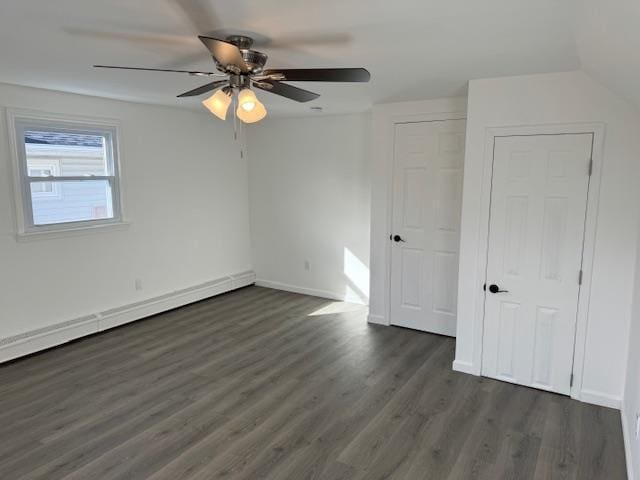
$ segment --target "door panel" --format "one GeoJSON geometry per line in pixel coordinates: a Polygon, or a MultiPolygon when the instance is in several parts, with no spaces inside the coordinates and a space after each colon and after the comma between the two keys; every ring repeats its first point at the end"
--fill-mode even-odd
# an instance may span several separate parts
{"type": "Polygon", "coordinates": [[[391,324],[453,336],[455,332],[459,235],[462,187],[462,170],[464,155],[465,122],[461,120],[397,124],[395,130],[392,231],[392,235],[399,235],[404,241],[392,242],[391,289],[391,324]]]}
{"type": "Polygon", "coordinates": [[[482,373],[487,376],[565,394],[569,393],[579,289],[578,279],[581,266],[589,177],[588,173],[592,140],[592,134],[553,135],[499,137],[495,138],[487,271],[486,278],[487,285],[495,284],[507,292],[486,292],[482,373]]]}
{"type": "Polygon", "coordinates": [[[422,268],[422,262],[423,250],[410,248],[402,248],[401,252],[402,260],[402,270],[403,274],[401,278],[402,286],[402,296],[401,305],[406,308],[416,309],[421,307],[421,293],[420,291],[424,274],[422,268]]]}

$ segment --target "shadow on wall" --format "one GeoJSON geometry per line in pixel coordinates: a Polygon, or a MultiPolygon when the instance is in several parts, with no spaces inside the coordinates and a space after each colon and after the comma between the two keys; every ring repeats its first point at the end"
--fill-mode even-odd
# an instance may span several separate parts
{"type": "Polygon", "coordinates": [[[343,265],[344,263],[343,274],[345,281],[345,301],[349,302],[365,304],[366,306],[369,302],[369,267],[348,248],[344,247],[343,265]]]}

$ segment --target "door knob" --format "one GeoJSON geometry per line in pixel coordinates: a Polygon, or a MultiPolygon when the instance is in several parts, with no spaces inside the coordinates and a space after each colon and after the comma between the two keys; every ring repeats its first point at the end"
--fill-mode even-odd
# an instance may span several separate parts
{"type": "Polygon", "coordinates": [[[508,293],[508,290],[501,290],[499,286],[495,284],[491,284],[489,287],[489,291],[492,293],[508,293]]]}
{"type": "Polygon", "coordinates": [[[401,238],[401,236],[396,234],[392,237],[395,242],[405,242],[405,240],[401,238]]]}

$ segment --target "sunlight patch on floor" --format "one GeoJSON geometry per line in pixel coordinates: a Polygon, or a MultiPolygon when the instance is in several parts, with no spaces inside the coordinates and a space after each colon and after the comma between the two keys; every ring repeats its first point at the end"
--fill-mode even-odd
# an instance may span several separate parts
{"type": "Polygon", "coordinates": [[[345,302],[333,302],[329,304],[324,306],[309,314],[309,316],[313,316],[328,315],[342,313],[362,311],[364,307],[362,305],[345,302]]]}

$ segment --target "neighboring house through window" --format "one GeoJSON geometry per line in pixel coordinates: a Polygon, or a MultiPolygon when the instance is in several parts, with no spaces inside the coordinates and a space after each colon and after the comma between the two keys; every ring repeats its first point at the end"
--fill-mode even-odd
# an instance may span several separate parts
{"type": "MultiPolygon", "coordinates": [[[[60,170],[58,161],[51,160],[51,161],[38,163],[32,160],[32,161],[28,167],[28,177],[53,177],[58,176],[60,170]]],[[[54,183],[42,181],[31,185],[31,191],[34,197],[56,196],[59,195],[59,188],[54,188],[54,183]]]]}
{"type": "Polygon", "coordinates": [[[117,153],[117,127],[100,121],[15,115],[9,116],[14,135],[16,176],[20,195],[18,199],[19,209],[19,233],[30,233],[55,230],[74,229],[122,222],[119,188],[119,177],[117,153]]]}

